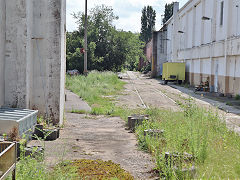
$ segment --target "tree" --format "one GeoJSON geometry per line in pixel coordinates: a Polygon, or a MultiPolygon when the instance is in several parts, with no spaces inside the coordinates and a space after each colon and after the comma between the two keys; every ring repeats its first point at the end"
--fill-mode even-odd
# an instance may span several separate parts
{"type": "Polygon", "coordinates": [[[173,14],[173,7],[174,3],[173,2],[170,4],[165,3],[167,4],[165,6],[164,17],[162,21],[163,21],[163,24],[167,22],[171,17],[173,14]]]}
{"type": "MultiPolygon", "coordinates": [[[[116,30],[113,24],[113,21],[119,18],[113,14],[113,9],[104,5],[100,6],[96,6],[95,8],[91,9],[87,19],[88,19],[88,50],[87,48],[88,56],[88,70],[95,70],[104,71],[102,70],[121,71],[125,67],[132,70],[137,68],[137,63],[139,58],[143,56],[143,52],[141,50],[143,47],[143,42],[139,40],[139,35],[130,32],[120,31],[116,30]]],[[[83,54],[81,54],[80,50],[83,46],[84,42],[84,13],[80,12],[74,15],[77,21],[78,27],[78,31],[69,33],[67,33],[67,70],[72,69],[77,69],[81,72],[83,72],[83,54]]]]}
{"type": "Polygon", "coordinates": [[[152,6],[144,6],[143,10],[142,8],[141,24],[141,28],[140,39],[145,42],[148,42],[152,37],[152,32],[154,29],[155,28],[156,14],[155,10],[153,10],[152,6]]]}

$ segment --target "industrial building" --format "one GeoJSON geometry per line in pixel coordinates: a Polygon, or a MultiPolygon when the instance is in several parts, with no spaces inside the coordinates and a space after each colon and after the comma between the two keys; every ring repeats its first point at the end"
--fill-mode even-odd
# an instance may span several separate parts
{"type": "Polygon", "coordinates": [[[63,123],[64,101],[65,77],[65,53],[66,9],[66,0],[50,0],[46,1],[42,0],[1,0],[0,3],[0,107],[23,108],[35,109],[39,110],[40,114],[52,120],[54,124],[63,123]]]}
{"type": "Polygon", "coordinates": [[[152,60],[153,68],[152,67],[153,76],[157,76],[161,75],[162,62],[186,62],[186,73],[187,81],[192,85],[198,85],[202,82],[208,81],[210,91],[227,95],[229,94],[233,95],[240,94],[240,8],[240,1],[236,0],[190,0],[179,10],[179,2],[174,3],[173,15],[163,26],[159,31],[153,33],[153,56],[152,60]]]}

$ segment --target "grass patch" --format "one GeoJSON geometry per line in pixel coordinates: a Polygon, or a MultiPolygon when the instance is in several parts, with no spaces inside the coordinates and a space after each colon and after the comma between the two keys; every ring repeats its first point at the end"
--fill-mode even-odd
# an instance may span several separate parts
{"type": "Polygon", "coordinates": [[[102,114],[105,115],[113,115],[120,114],[118,113],[124,110],[117,107],[116,107],[114,102],[112,101],[114,100],[113,96],[119,94],[123,88],[124,84],[125,84],[123,81],[119,80],[116,74],[111,72],[101,72],[93,71],[88,74],[88,76],[67,76],[66,81],[66,87],[73,92],[85,100],[90,105],[92,109],[91,114],[96,115],[102,114]]]}
{"type": "Polygon", "coordinates": [[[79,110],[73,109],[72,108],[71,113],[82,114],[87,114],[88,112],[84,110],[79,110]]]}
{"type": "MultiPolygon", "coordinates": [[[[120,117],[125,120],[127,120],[127,117],[132,114],[143,112],[143,109],[136,109],[134,110],[122,107],[116,105],[114,97],[120,94],[124,88],[125,82],[119,80],[117,74],[110,72],[102,72],[92,71],[86,76],[67,76],[66,81],[66,87],[73,92],[86,101],[90,105],[92,109],[90,114],[95,115],[103,115],[116,116],[120,117]]],[[[82,113],[73,109],[72,113],[82,113]]]]}
{"type": "MultiPolygon", "coordinates": [[[[24,159],[20,160],[17,164],[16,179],[21,180],[44,180],[42,179],[51,180],[60,180],[71,179],[75,179],[79,176],[78,175],[74,169],[74,167],[70,168],[68,168],[67,172],[64,168],[56,167],[53,169],[49,169],[49,167],[42,162],[40,162],[33,158],[27,157],[24,159]]],[[[7,179],[11,179],[10,177],[7,179]]]]}
{"type": "Polygon", "coordinates": [[[150,121],[147,121],[137,128],[136,132],[138,137],[139,144],[142,149],[150,151],[155,156],[157,169],[159,170],[161,176],[170,179],[186,179],[190,178],[205,179],[240,179],[240,139],[238,135],[233,132],[228,130],[222,118],[217,114],[190,104],[185,106],[183,112],[174,112],[157,109],[151,109],[146,112],[150,115],[150,121]],[[161,137],[156,137],[144,136],[144,129],[160,129],[165,131],[161,137]],[[165,156],[165,152],[167,152],[180,155],[176,161],[167,162],[165,156]],[[183,173],[178,169],[190,168],[193,164],[197,170],[195,176],[190,173],[183,173]],[[184,152],[193,155],[193,161],[185,161],[183,156],[184,152]]]}

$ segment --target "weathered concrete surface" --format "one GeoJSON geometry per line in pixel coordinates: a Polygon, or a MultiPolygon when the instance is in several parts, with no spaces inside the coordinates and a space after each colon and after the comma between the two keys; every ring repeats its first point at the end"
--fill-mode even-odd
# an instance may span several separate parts
{"type": "Polygon", "coordinates": [[[27,36],[28,32],[27,25],[27,3],[23,0],[18,1],[12,0],[6,0],[6,35],[5,68],[5,101],[4,105],[10,107],[18,107],[22,108],[27,107],[27,74],[26,70],[27,64],[27,36]]]}
{"type": "Polygon", "coordinates": [[[66,96],[67,104],[65,108],[66,113],[67,112],[71,112],[73,110],[83,110],[87,112],[90,112],[91,111],[91,107],[77,95],[72,92],[68,90],[66,90],[66,96]]]}
{"type": "Polygon", "coordinates": [[[140,99],[136,92],[136,88],[137,89],[144,103],[149,107],[157,107],[163,109],[175,111],[179,111],[180,110],[179,106],[172,101],[166,96],[157,88],[158,84],[153,85],[151,82],[152,80],[145,77],[139,73],[130,71],[127,71],[128,76],[129,74],[130,79],[126,78],[128,79],[123,78],[123,81],[128,82],[125,86],[124,94],[122,95],[117,99],[118,105],[122,106],[126,106],[128,108],[134,109],[143,107],[140,99]]]}
{"type": "Polygon", "coordinates": [[[0,3],[0,108],[4,103],[4,73],[5,51],[5,27],[6,23],[5,18],[5,1],[3,1],[1,0],[0,3]]]}
{"type": "Polygon", "coordinates": [[[32,39],[33,47],[33,80],[34,78],[32,94],[35,94],[32,98],[31,106],[34,108],[39,109],[42,114],[46,115],[52,119],[56,123],[60,120],[61,125],[63,118],[64,105],[65,73],[65,34],[66,18],[65,14],[66,0],[52,0],[48,2],[35,0],[33,2],[34,11],[33,12],[33,35],[32,39]]]}
{"type": "Polygon", "coordinates": [[[39,0],[34,0],[30,1],[26,0],[1,0],[0,3],[0,74],[0,106],[14,107],[36,109],[40,110],[40,114],[51,119],[55,123],[62,123],[63,119],[65,84],[65,51],[66,7],[66,0],[51,0],[47,1],[39,0]]]}
{"type": "MultiPolygon", "coordinates": [[[[60,131],[60,138],[55,141],[46,142],[45,155],[46,161],[49,165],[53,165],[62,160],[89,159],[94,159],[111,160],[115,163],[120,164],[122,168],[128,171],[137,179],[151,179],[151,174],[147,173],[155,166],[151,156],[148,154],[138,150],[136,137],[133,133],[129,133],[125,129],[125,122],[117,117],[93,116],[79,115],[81,114],[66,113],[66,118],[67,120],[64,129],[60,131]]],[[[73,99],[67,99],[66,104],[66,110],[71,107],[73,99]]],[[[75,98],[74,100],[75,104],[80,104],[82,103],[80,98],[75,98]]],[[[35,145],[39,143],[38,141],[32,141],[29,145],[35,145]]],[[[67,97],[70,97],[69,92],[67,90],[67,97]]]]}

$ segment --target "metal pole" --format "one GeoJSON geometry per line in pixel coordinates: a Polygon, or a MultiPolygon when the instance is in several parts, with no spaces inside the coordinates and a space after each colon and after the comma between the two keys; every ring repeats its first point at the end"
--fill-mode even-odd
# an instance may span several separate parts
{"type": "Polygon", "coordinates": [[[84,46],[84,51],[85,49],[84,56],[84,73],[86,76],[87,72],[87,0],[85,0],[85,23],[84,27],[85,25],[84,29],[85,27],[84,34],[84,43],[85,41],[84,46]]]}

